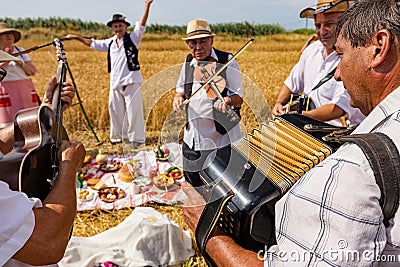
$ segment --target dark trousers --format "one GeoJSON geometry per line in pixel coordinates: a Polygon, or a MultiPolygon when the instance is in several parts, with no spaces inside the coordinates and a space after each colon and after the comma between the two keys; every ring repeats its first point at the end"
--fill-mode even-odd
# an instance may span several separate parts
{"type": "Polygon", "coordinates": [[[204,185],[200,177],[199,172],[206,166],[203,166],[205,161],[209,154],[215,150],[205,150],[197,151],[199,150],[194,150],[188,146],[184,141],[182,145],[183,160],[183,164],[184,174],[186,181],[190,183],[192,186],[197,187],[204,185]]]}

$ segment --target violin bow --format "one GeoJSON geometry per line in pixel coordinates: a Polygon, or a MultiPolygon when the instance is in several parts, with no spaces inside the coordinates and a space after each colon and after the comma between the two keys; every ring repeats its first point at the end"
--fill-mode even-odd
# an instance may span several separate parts
{"type": "Polygon", "coordinates": [[[198,93],[206,86],[211,82],[215,79],[214,78],[218,76],[223,70],[227,68],[227,66],[235,60],[237,56],[238,56],[249,46],[254,42],[254,38],[252,38],[244,45],[233,55],[231,59],[230,59],[220,68],[211,76],[205,81],[203,85],[194,92],[190,97],[186,99],[179,105],[179,109],[182,109],[182,107],[188,104],[194,96],[198,93]]]}

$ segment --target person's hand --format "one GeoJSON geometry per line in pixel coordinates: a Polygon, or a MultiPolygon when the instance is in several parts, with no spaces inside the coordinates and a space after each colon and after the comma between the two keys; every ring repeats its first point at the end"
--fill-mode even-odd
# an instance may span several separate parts
{"type": "Polygon", "coordinates": [[[272,110],[272,114],[275,116],[278,116],[286,113],[286,110],[283,105],[279,102],[276,102],[272,110]]]}
{"type": "Polygon", "coordinates": [[[68,164],[68,168],[78,169],[82,164],[84,158],[86,154],[86,151],[82,143],[75,141],[71,140],[73,141],[63,141],[59,150],[60,155],[61,153],[60,160],[60,166],[63,165],[68,164]]]}
{"type": "MultiPolygon", "coordinates": [[[[75,89],[70,83],[66,82],[64,82],[61,94],[61,99],[64,103],[63,108],[64,110],[71,106],[72,104],[72,100],[75,94],[75,89]]],[[[43,104],[48,106],[51,107],[53,96],[54,91],[57,85],[57,81],[55,77],[53,77],[49,84],[44,96],[43,100],[43,104]]]]}
{"type": "Polygon", "coordinates": [[[200,217],[204,209],[206,203],[202,196],[197,192],[193,186],[186,182],[182,183],[182,189],[188,197],[182,207],[183,213],[183,217],[185,221],[189,227],[193,232],[195,232],[200,217]]]}
{"type": "Polygon", "coordinates": [[[184,99],[183,94],[177,93],[174,98],[173,101],[173,110],[177,113],[179,113],[181,110],[181,104],[183,103],[184,99]]]}
{"type": "Polygon", "coordinates": [[[62,39],[69,40],[77,39],[77,35],[73,34],[68,34],[62,39]]]}
{"type": "Polygon", "coordinates": [[[218,99],[214,102],[214,105],[213,105],[215,109],[223,113],[227,113],[228,109],[228,106],[225,100],[224,102],[218,99]]]}
{"type": "Polygon", "coordinates": [[[154,1],[152,0],[145,0],[145,2],[148,6],[149,5],[154,1]]]}

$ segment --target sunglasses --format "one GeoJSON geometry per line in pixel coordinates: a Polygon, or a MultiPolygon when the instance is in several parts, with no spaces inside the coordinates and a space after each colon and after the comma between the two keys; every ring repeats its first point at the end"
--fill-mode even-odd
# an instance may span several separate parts
{"type": "Polygon", "coordinates": [[[7,73],[8,72],[4,69],[0,67],[0,82],[6,77],[7,73]]]}

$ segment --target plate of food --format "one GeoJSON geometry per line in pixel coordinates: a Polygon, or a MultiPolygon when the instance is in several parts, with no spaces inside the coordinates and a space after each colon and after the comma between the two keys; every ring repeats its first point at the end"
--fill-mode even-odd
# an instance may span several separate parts
{"type": "Polygon", "coordinates": [[[107,163],[100,165],[100,167],[101,171],[106,172],[114,172],[118,171],[121,167],[121,163],[117,162],[107,162],[107,163]]]}
{"type": "Polygon", "coordinates": [[[81,190],[77,193],[78,200],[79,199],[83,201],[89,201],[93,199],[95,195],[95,192],[85,189],[81,190]]]}
{"type": "Polygon", "coordinates": [[[170,151],[169,150],[166,146],[162,145],[161,146],[157,146],[157,147],[153,149],[153,151],[157,160],[162,161],[167,161],[170,155],[170,151]]]}
{"type": "Polygon", "coordinates": [[[121,199],[125,196],[125,191],[117,187],[105,187],[100,189],[99,188],[98,195],[99,193],[99,198],[103,201],[109,203],[115,202],[116,200],[121,199]]]}
{"type": "Polygon", "coordinates": [[[168,177],[173,178],[175,181],[178,180],[183,177],[183,169],[182,171],[179,167],[173,166],[169,168],[163,173],[168,177]]]}
{"type": "Polygon", "coordinates": [[[175,185],[175,181],[173,178],[169,177],[164,174],[160,174],[160,175],[153,177],[153,184],[158,188],[162,190],[166,190],[166,191],[170,189],[175,185]]]}

